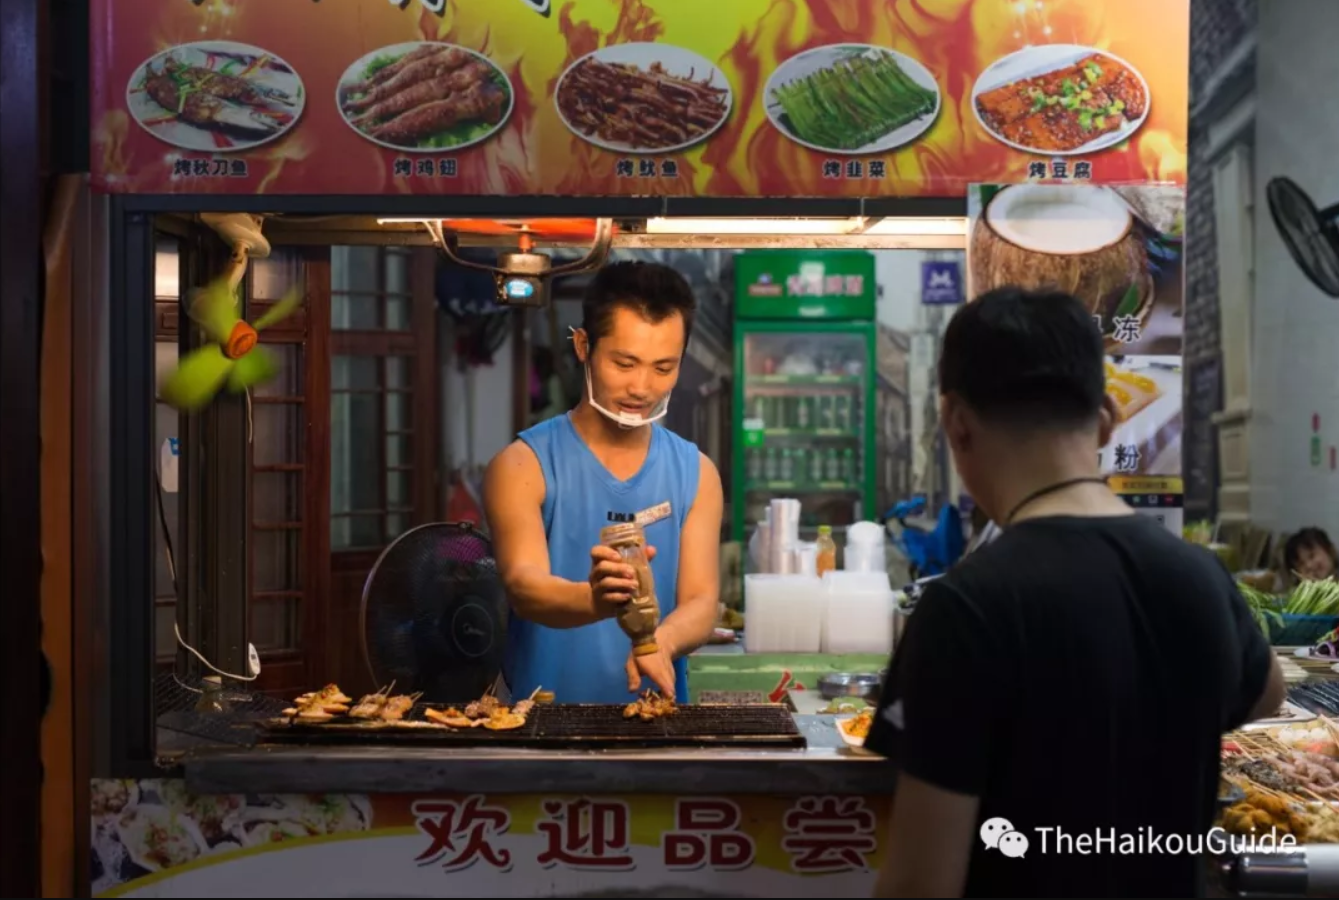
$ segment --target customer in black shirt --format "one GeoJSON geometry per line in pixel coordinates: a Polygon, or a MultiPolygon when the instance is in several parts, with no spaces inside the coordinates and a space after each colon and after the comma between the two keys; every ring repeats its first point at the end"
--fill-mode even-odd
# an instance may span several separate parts
{"type": "Polygon", "coordinates": [[[1194,852],[1213,828],[1222,732],[1276,711],[1285,696],[1281,670],[1229,575],[1213,556],[1130,509],[1099,477],[1098,453],[1113,431],[1114,407],[1105,395],[1102,339],[1089,312],[1069,295],[1000,289],[960,308],[945,333],[940,364],[941,424],[966,490],[1004,532],[926,588],[895,655],[866,746],[894,760],[899,769],[885,859],[875,897],[1191,896],[1202,892],[1203,858],[1194,852]]]}

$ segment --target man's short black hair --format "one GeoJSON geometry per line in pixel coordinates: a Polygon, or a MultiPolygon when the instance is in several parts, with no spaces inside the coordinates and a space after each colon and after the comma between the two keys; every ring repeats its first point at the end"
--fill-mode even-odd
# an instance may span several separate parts
{"type": "Polygon", "coordinates": [[[684,277],[671,267],[659,263],[639,261],[622,261],[605,266],[597,271],[587,287],[583,300],[583,327],[592,348],[600,337],[607,335],[611,329],[614,310],[621,306],[635,311],[649,321],[658,324],[678,312],[684,319],[685,348],[693,325],[696,303],[692,288],[684,277]]]}
{"type": "Polygon", "coordinates": [[[1002,287],[984,294],[957,310],[944,335],[939,366],[940,393],[954,393],[981,417],[994,424],[1026,430],[1076,430],[1096,423],[1105,395],[1104,341],[1090,311],[1072,295],[1055,291],[1030,291],[1015,287],[1002,287]]]}

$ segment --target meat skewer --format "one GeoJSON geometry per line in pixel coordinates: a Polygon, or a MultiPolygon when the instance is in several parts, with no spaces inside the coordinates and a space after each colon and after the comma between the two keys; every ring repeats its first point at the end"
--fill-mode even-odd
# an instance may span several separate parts
{"type": "Polygon", "coordinates": [[[386,142],[403,145],[448,129],[463,121],[478,119],[492,125],[500,122],[506,99],[505,94],[490,82],[483,82],[464,93],[448,99],[425,104],[368,131],[370,135],[386,142]]]}
{"type": "Polygon", "coordinates": [[[362,97],[344,102],[346,112],[360,112],[376,104],[387,100],[396,94],[420,82],[444,77],[475,59],[473,55],[459,48],[452,48],[445,52],[416,61],[385,82],[375,86],[362,97]]]}
{"type": "Polygon", "coordinates": [[[361,126],[381,120],[388,120],[428,103],[447,99],[455,94],[468,91],[471,87],[487,78],[492,71],[486,64],[474,61],[442,78],[428,80],[417,83],[395,95],[366,109],[358,118],[352,120],[354,125],[361,126]]]}
{"type": "Polygon", "coordinates": [[[419,47],[392,63],[376,71],[370,78],[346,85],[343,90],[345,96],[352,94],[365,94],[376,86],[386,83],[412,64],[443,53],[450,49],[446,45],[430,44],[419,47]]]}

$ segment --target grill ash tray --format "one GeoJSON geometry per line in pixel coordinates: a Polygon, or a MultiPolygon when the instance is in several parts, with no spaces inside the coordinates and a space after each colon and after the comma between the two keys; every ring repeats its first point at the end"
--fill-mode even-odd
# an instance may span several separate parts
{"type": "MultiPolygon", "coordinates": [[[[324,723],[308,723],[274,719],[258,723],[260,742],[311,745],[375,745],[379,744],[472,747],[503,747],[549,749],[597,749],[725,746],[738,747],[803,748],[808,743],[783,705],[680,705],[674,714],[649,721],[624,718],[621,705],[536,705],[523,727],[509,731],[495,731],[480,727],[456,729],[432,726],[422,715],[426,705],[420,704],[407,716],[407,725],[385,725],[344,718],[324,723]]],[[[446,704],[431,704],[435,708],[445,708],[446,704]]]]}

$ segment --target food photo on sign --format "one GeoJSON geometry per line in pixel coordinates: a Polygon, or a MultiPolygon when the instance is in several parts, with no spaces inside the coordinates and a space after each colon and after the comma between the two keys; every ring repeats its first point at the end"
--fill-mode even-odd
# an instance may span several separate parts
{"type": "Polygon", "coordinates": [[[915,9],[899,0],[843,0],[842,4],[787,3],[773,16],[770,0],[567,0],[561,5],[539,2],[254,3],[237,0],[91,0],[94,63],[91,102],[94,182],[105,190],[135,193],[361,194],[414,193],[485,195],[768,197],[962,196],[970,183],[1057,175],[1095,183],[1184,182],[1186,171],[1188,16],[1169,15],[1166,0],[1006,2],[1002,0],[952,0],[915,9]]]}
{"type": "Polygon", "coordinates": [[[1088,307],[1103,333],[1108,354],[1123,356],[1181,356],[1183,345],[1184,253],[1184,188],[1168,185],[1111,186],[1077,183],[1026,183],[1006,185],[973,185],[968,194],[968,296],[976,296],[1003,285],[1018,285],[1030,289],[1051,289],[1073,294],[1088,307]]]}

